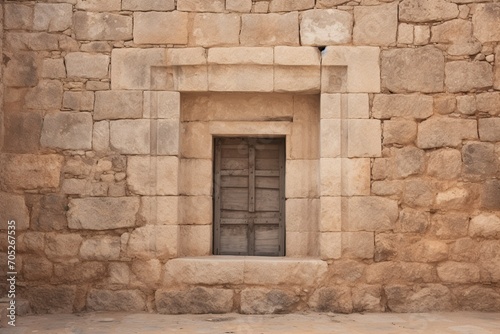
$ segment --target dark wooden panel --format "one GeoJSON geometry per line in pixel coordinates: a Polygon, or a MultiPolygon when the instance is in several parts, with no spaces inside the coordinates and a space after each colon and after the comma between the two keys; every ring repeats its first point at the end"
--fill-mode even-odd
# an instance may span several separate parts
{"type": "Polygon", "coordinates": [[[254,218],[253,221],[255,225],[274,225],[278,226],[279,224],[279,218],[275,217],[260,217],[258,218],[254,218]]]}
{"type": "Polygon", "coordinates": [[[256,189],[256,211],[280,211],[280,203],[279,199],[280,197],[280,193],[278,189],[256,189]]]}
{"type": "Polygon", "coordinates": [[[258,159],[257,157],[255,164],[255,168],[258,170],[279,170],[279,160],[277,159],[258,159]]]}
{"type": "Polygon", "coordinates": [[[224,188],[248,188],[248,176],[221,176],[220,186],[224,188]]]}
{"type": "Polygon", "coordinates": [[[248,210],[248,189],[240,188],[221,188],[221,210],[248,210]]]}
{"type": "Polygon", "coordinates": [[[246,158],[222,158],[221,161],[221,169],[224,170],[239,170],[248,169],[248,157],[246,158]]]}
{"type": "Polygon", "coordinates": [[[238,254],[243,255],[247,254],[248,250],[247,226],[243,225],[221,225],[220,240],[220,254],[238,254]]]}
{"type": "Polygon", "coordinates": [[[279,212],[274,212],[270,211],[266,212],[252,212],[252,213],[245,211],[222,211],[221,214],[221,218],[236,219],[256,219],[254,218],[261,219],[279,219],[280,215],[279,212]]]}
{"type": "MultiPolygon", "coordinates": [[[[249,223],[252,219],[242,218],[222,218],[221,221],[221,225],[248,225],[249,223]]],[[[270,220],[272,219],[267,219],[270,220]]]]}
{"type": "Polygon", "coordinates": [[[233,148],[233,147],[229,148],[229,147],[223,145],[222,147],[221,156],[223,159],[230,158],[247,158],[248,156],[248,146],[245,146],[241,145],[241,147],[237,147],[233,148]]]}
{"type": "Polygon", "coordinates": [[[272,159],[279,160],[279,147],[276,147],[276,149],[256,149],[256,158],[259,159],[272,159]]]}
{"type": "Polygon", "coordinates": [[[255,255],[279,255],[279,227],[276,225],[272,226],[264,225],[257,225],[254,227],[255,231],[255,255]]]}
{"type": "Polygon", "coordinates": [[[279,189],[280,184],[279,179],[279,177],[256,177],[256,187],[259,188],[278,189],[279,189]]]}

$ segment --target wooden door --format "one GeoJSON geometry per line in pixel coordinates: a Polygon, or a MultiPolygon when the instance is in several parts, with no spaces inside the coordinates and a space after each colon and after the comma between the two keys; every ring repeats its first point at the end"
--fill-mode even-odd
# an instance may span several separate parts
{"type": "Polygon", "coordinates": [[[214,178],[214,254],[227,255],[245,255],[284,256],[285,252],[284,245],[285,230],[284,211],[285,138],[215,138],[214,178]]]}

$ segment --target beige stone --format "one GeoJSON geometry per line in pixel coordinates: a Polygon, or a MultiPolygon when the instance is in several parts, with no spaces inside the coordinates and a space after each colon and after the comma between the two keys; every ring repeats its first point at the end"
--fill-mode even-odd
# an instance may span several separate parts
{"type": "Polygon", "coordinates": [[[151,151],[159,155],[178,155],[179,151],[179,143],[180,125],[178,120],[158,119],[153,126],[156,126],[156,148],[154,141],[152,144],[151,151]]]}
{"type": "Polygon", "coordinates": [[[138,219],[146,224],[163,225],[178,224],[178,214],[179,198],[175,196],[159,196],[151,197],[143,196],[141,199],[141,207],[140,207],[138,219]]]}
{"type": "Polygon", "coordinates": [[[300,25],[300,31],[301,43],[304,45],[324,45],[345,44],[351,42],[352,37],[353,21],[352,14],[347,12],[334,9],[330,9],[320,10],[314,9],[303,12],[302,15],[300,25]]]}
{"type": "Polygon", "coordinates": [[[101,12],[114,11],[119,11],[121,8],[121,0],[109,0],[104,2],[97,0],[77,0],[75,7],[82,10],[89,11],[101,12]]]}
{"type": "Polygon", "coordinates": [[[140,290],[115,290],[91,289],[88,294],[86,304],[88,309],[92,311],[130,311],[134,312],[143,311],[146,306],[145,296],[140,290]]]}
{"type": "Polygon", "coordinates": [[[208,13],[195,14],[193,21],[193,27],[190,31],[189,42],[194,45],[208,47],[226,45],[239,45],[240,20],[240,16],[236,14],[208,13]]]}
{"type": "Polygon", "coordinates": [[[494,176],[498,170],[498,159],[495,155],[495,150],[492,143],[468,142],[462,147],[462,159],[463,163],[462,172],[467,179],[474,180],[480,180],[485,178],[494,176]]]}
{"type": "Polygon", "coordinates": [[[356,287],[352,289],[352,293],[353,311],[357,312],[361,312],[365,311],[370,312],[381,312],[385,311],[385,307],[382,302],[382,298],[381,287],[374,285],[361,285],[363,286],[356,287]]]}
{"type": "Polygon", "coordinates": [[[208,64],[233,65],[251,64],[266,65],[272,65],[274,61],[274,49],[270,47],[246,47],[224,48],[215,47],[208,50],[208,64]]]}
{"type": "Polygon", "coordinates": [[[377,94],[375,96],[372,109],[373,117],[381,119],[388,119],[393,117],[397,117],[413,119],[425,119],[429,117],[433,114],[433,100],[431,96],[416,94],[409,95],[397,94],[377,94]]]}
{"type": "Polygon", "coordinates": [[[335,158],[340,157],[341,153],[342,143],[342,121],[338,119],[322,119],[320,122],[320,153],[322,158],[335,158]]]}
{"type": "Polygon", "coordinates": [[[423,25],[416,25],[418,26],[414,26],[414,44],[420,46],[428,44],[430,40],[431,35],[431,31],[429,26],[423,25]]]}
{"type": "Polygon", "coordinates": [[[387,181],[389,180],[384,180],[382,181],[375,181],[372,183],[372,187],[371,191],[373,195],[388,196],[394,195],[398,195],[398,196],[402,193],[403,189],[403,184],[401,181],[395,180],[387,181]]]}
{"type": "Polygon", "coordinates": [[[109,149],[109,122],[107,121],[102,121],[98,122],[95,122],[93,127],[92,142],[92,146],[95,151],[105,151],[109,149]]]}
{"type": "Polygon", "coordinates": [[[31,29],[33,26],[33,22],[34,8],[30,6],[24,4],[18,3],[6,3],[4,10],[5,15],[4,24],[4,29],[31,29]]]}
{"type": "Polygon", "coordinates": [[[77,40],[128,40],[132,39],[132,17],[123,15],[107,13],[99,13],[80,11],[78,11],[73,15],[74,23],[73,27],[77,40]]]}
{"type": "Polygon", "coordinates": [[[32,87],[38,85],[38,77],[32,74],[37,71],[37,59],[36,55],[32,52],[19,52],[10,56],[10,61],[5,65],[4,69],[3,78],[3,82],[6,86],[19,87],[32,87]]]}
{"type": "Polygon", "coordinates": [[[473,240],[469,238],[462,238],[457,240],[450,246],[450,250],[449,259],[453,261],[464,262],[470,262],[474,263],[478,261],[479,257],[479,242],[473,240]]]}
{"type": "Polygon", "coordinates": [[[31,88],[27,94],[25,100],[25,107],[29,109],[43,110],[60,109],[62,102],[63,90],[62,83],[57,80],[44,80],[39,82],[38,86],[31,88]]]}
{"type": "Polygon", "coordinates": [[[482,141],[487,141],[496,142],[500,141],[500,118],[488,118],[484,119],[478,119],[479,132],[479,136],[482,141]]]}
{"type": "Polygon", "coordinates": [[[500,24],[500,5],[495,3],[488,3],[484,4],[479,4],[476,9],[472,18],[472,23],[474,27],[474,36],[478,39],[483,43],[490,42],[494,42],[500,40],[500,32],[498,31],[498,27],[500,24]]]}
{"type": "Polygon", "coordinates": [[[188,40],[188,31],[187,27],[188,21],[188,17],[187,13],[174,11],[172,12],[134,12],[134,29],[133,33],[134,37],[134,43],[139,44],[187,44],[188,40]]]}
{"type": "Polygon", "coordinates": [[[479,268],[474,264],[455,262],[450,261],[439,264],[437,268],[437,272],[439,277],[443,282],[452,283],[469,283],[478,282],[480,278],[479,268]]]}
{"type": "Polygon", "coordinates": [[[450,212],[445,214],[434,214],[431,219],[430,233],[440,239],[458,239],[467,236],[467,231],[469,223],[469,216],[459,213],[454,213],[450,212]]]}
{"type": "Polygon", "coordinates": [[[142,195],[178,195],[178,181],[179,159],[176,157],[163,156],[153,157],[129,156],[127,159],[127,185],[130,192],[142,195]]]}
{"type": "Polygon", "coordinates": [[[424,179],[411,178],[406,180],[405,179],[404,187],[403,202],[408,205],[412,207],[430,207],[434,203],[436,192],[437,192],[435,182],[424,179]]]}
{"type": "Polygon", "coordinates": [[[22,231],[28,229],[30,225],[30,221],[29,212],[27,206],[26,206],[24,197],[20,195],[11,194],[0,192],[0,220],[1,228],[6,231],[9,228],[7,227],[12,225],[11,221],[14,221],[15,231],[22,231]]]}
{"type": "Polygon", "coordinates": [[[424,233],[427,229],[430,223],[430,216],[429,212],[416,210],[414,209],[406,208],[401,211],[400,219],[401,229],[402,232],[413,232],[424,233]]]}
{"type": "Polygon", "coordinates": [[[500,302],[500,295],[494,289],[482,286],[475,285],[465,289],[460,289],[460,302],[462,309],[469,310],[475,310],[487,312],[497,310],[500,302]]]}
{"type": "Polygon", "coordinates": [[[412,44],[414,39],[413,25],[412,25],[405,23],[401,23],[398,25],[398,29],[397,42],[401,44],[412,44]]]}
{"type": "Polygon", "coordinates": [[[55,114],[45,115],[40,142],[42,146],[51,148],[74,149],[80,149],[89,150],[92,146],[92,117],[90,113],[79,113],[62,112],[55,114]]]}
{"type": "Polygon", "coordinates": [[[166,314],[182,314],[186,313],[195,314],[218,313],[227,313],[232,311],[233,307],[233,290],[215,288],[196,287],[185,290],[176,289],[172,290],[157,290],[155,293],[155,297],[156,307],[159,313],[166,314]]]}
{"type": "Polygon", "coordinates": [[[269,12],[282,12],[299,11],[313,8],[315,4],[313,0],[297,0],[292,2],[285,0],[271,0],[269,4],[269,12]]]}
{"type": "Polygon", "coordinates": [[[141,260],[137,260],[133,261],[131,267],[131,271],[133,275],[131,276],[132,280],[132,285],[138,286],[142,286],[146,285],[152,286],[156,285],[159,281],[161,276],[162,266],[161,262],[157,259],[152,259],[147,261],[141,260]]]}
{"type": "Polygon", "coordinates": [[[339,259],[342,255],[342,232],[323,232],[319,234],[319,249],[321,259],[339,259]]]}
{"type": "Polygon", "coordinates": [[[175,0],[123,0],[121,3],[122,10],[139,11],[171,11],[175,9],[175,0]]]}
{"type": "Polygon", "coordinates": [[[180,237],[179,249],[181,256],[208,256],[212,254],[212,237],[213,229],[211,225],[181,225],[180,230],[179,239],[180,237]]]}
{"type": "MultiPolygon", "coordinates": [[[[53,282],[56,284],[77,284],[95,282],[105,276],[106,272],[106,265],[102,262],[90,261],[80,262],[76,260],[70,261],[65,260],[60,263],[56,263],[54,266],[54,273],[53,282]]],[[[79,248],[78,244],[77,248],[79,248]]]]}
{"type": "Polygon", "coordinates": [[[477,54],[481,49],[481,43],[472,37],[472,22],[465,20],[455,19],[432,27],[432,35],[431,42],[447,44],[449,45],[447,51],[451,55],[470,55],[477,54]]]}
{"type": "Polygon", "coordinates": [[[178,225],[148,225],[134,229],[130,235],[125,247],[122,234],[122,249],[125,248],[125,253],[132,258],[147,259],[153,259],[151,258],[162,259],[175,258],[178,253],[178,245],[179,229],[178,225]]]}
{"type": "Polygon", "coordinates": [[[457,96],[456,100],[457,102],[457,111],[462,114],[467,115],[471,115],[475,114],[476,110],[476,103],[475,96],[469,95],[464,95],[462,96],[457,96]]]}
{"type": "Polygon", "coordinates": [[[348,120],[348,135],[349,139],[347,145],[347,151],[348,157],[377,157],[381,156],[381,143],[382,139],[381,128],[381,124],[379,120],[366,119],[366,120],[361,119],[357,120],[348,120]]]}
{"type": "Polygon", "coordinates": [[[285,242],[286,256],[297,258],[302,258],[310,256],[317,257],[319,253],[318,246],[318,232],[296,232],[286,231],[285,242]]]}
{"type": "Polygon", "coordinates": [[[365,119],[369,118],[369,108],[370,110],[369,101],[369,94],[361,94],[348,94],[343,96],[343,101],[344,105],[347,101],[347,117],[350,119],[365,119]]]}
{"type": "Polygon", "coordinates": [[[211,196],[181,196],[179,202],[180,200],[180,216],[182,224],[190,225],[195,224],[206,225],[211,224],[213,218],[212,211],[212,207],[213,201],[211,196]],[[192,210],[193,206],[197,208],[196,210],[192,210]]]}
{"type": "Polygon", "coordinates": [[[168,119],[175,120],[179,119],[180,115],[180,92],[157,91],[145,91],[144,94],[144,104],[143,118],[151,118],[168,119]]]}
{"type": "Polygon", "coordinates": [[[320,142],[319,135],[320,131],[319,108],[319,100],[317,96],[313,95],[295,95],[293,98],[293,121],[291,124],[291,130],[288,143],[287,156],[290,159],[318,159],[320,156],[320,142]]]}
{"type": "Polygon", "coordinates": [[[225,0],[178,0],[177,4],[177,8],[179,11],[196,12],[223,12],[225,7],[225,0]]]}
{"type": "Polygon", "coordinates": [[[404,22],[429,22],[453,19],[457,17],[459,13],[458,7],[455,3],[450,3],[444,0],[403,0],[399,5],[399,19],[404,22]]]}
{"type": "Polygon", "coordinates": [[[52,79],[65,78],[66,76],[66,70],[64,64],[64,60],[61,58],[54,59],[50,58],[48,59],[44,59],[42,67],[41,77],[44,78],[52,79]]]}
{"type": "Polygon", "coordinates": [[[80,246],[82,242],[83,238],[78,234],[67,234],[51,233],[47,233],[46,236],[45,249],[45,253],[50,260],[58,262],[64,262],[74,258],[78,255],[80,246]]]}
{"type": "MultiPolygon", "coordinates": [[[[321,196],[340,196],[342,192],[342,158],[320,158],[320,192],[321,196]]],[[[289,162],[287,160],[287,182],[289,179],[291,184],[292,182],[297,183],[297,180],[303,178],[297,174],[294,178],[290,173],[290,168],[289,170],[288,165],[292,165],[293,160],[289,162]]],[[[307,195],[304,197],[309,197],[314,194],[305,194],[302,196],[307,195]]],[[[303,168],[299,171],[304,174],[299,175],[305,175],[303,168]]],[[[288,192],[288,182],[287,183],[286,192],[288,192]]],[[[316,177],[314,180],[318,179],[316,177]]]]}
{"type": "Polygon", "coordinates": [[[118,262],[113,262],[109,263],[109,282],[112,284],[128,284],[130,280],[130,271],[129,267],[126,263],[118,262]]]}
{"type": "Polygon", "coordinates": [[[438,179],[453,179],[459,176],[461,171],[462,161],[462,156],[460,151],[452,149],[446,149],[439,149],[441,150],[432,151],[428,153],[428,162],[427,171],[428,175],[432,176],[438,179]]]}
{"type": "Polygon", "coordinates": [[[425,152],[417,148],[410,146],[395,150],[394,155],[394,173],[396,178],[406,178],[411,175],[418,175],[424,172],[425,166],[425,152]]]}
{"type": "Polygon", "coordinates": [[[447,63],[445,68],[446,78],[445,82],[447,89],[451,92],[467,92],[476,89],[482,89],[490,87],[493,85],[493,77],[492,66],[486,62],[453,61],[447,63]]]}
{"type": "Polygon", "coordinates": [[[480,272],[482,282],[483,281],[498,282],[500,279],[500,269],[499,265],[500,263],[499,244],[498,240],[487,240],[482,243],[479,249],[479,263],[481,267],[480,272]]]}
{"type": "Polygon", "coordinates": [[[212,148],[212,139],[209,130],[209,124],[206,122],[183,122],[181,129],[182,142],[181,145],[181,155],[185,158],[196,158],[211,159],[213,155],[212,148]]]}
{"type": "Polygon", "coordinates": [[[481,214],[471,219],[469,227],[469,234],[471,237],[475,237],[494,238],[500,236],[500,219],[497,215],[493,214],[481,214]]]}
{"type": "Polygon", "coordinates": [[[374,6],[358,6],[354,8],[354,19],[355,23],[353,31],[353,40],[354,44],[363,45],[391,45],[396,43],[396,36],[398,25],[398,12],[397,3],[374,6]]]}
{"type": "Polygon", "coordinates": [[[478,139],[477,128],[477,123],[475,120],[457,119],[438,117],[432,117],[418,125],[417,146],[421,148],[434,148],[446,146],[456,147],[460,145],[464,139],[478,139]]]}
{"type": "Polygon", "coordinates": [[[48,260],[44,257],[38,256],[31,256],[23,259],[22,266],[23,276],[26,280],[33,281],[37,281],[49,280],[53,274],[53,264],[48,260]]]}
{"type": "Polygon", "coordinates": [[[417,136],[417,124],[415,121],[407,120],[388,120],[383,122],[383,141],[384,145],[393,144],[406,145],[410,144],[414,142],[417,136]]]}
{"type": "Polygon", "coordinates": [[[235,65],[211,65],[208,69],[208,89],[211,91],[218,91],[249,92],[272,92],[274,88],[274,74],[270,66],[235,65]]]}
{"type": "Polygon", "coordinates": [[[241,293],[241,312],[244,314],[262,314],[283,313],[292,311],[294,306],[300,299],[298,296],[291,292],[277,289],[257,288],[246,288],[241,293]]]}
{"type": "Polygon", "coordinates": [[[231,12],[235,12],[248,13],[251,11],[252,7],[252,0],[226,0],[226,10],[231,12]]]}
{"type": "Polygon", "coordinates": [[[318,66],[278,66],[274,68],[274,92],[319,92],[321,84],[320,81],[320,67],[318,66]]]}
{"type": "Polygon", "coordinates": [[[276,14],[274,13],[265,15],[257,14],[243,14],[242,17],[240,40],[241,45],[245,46],[288,45],[299,45],[299,37],[298,12],[290,12],[292,13],[280,14],[276,14]]]}
{"type": "Polygon", "coordinates": [[[110,91],[100,91],[95,93],[95,101],[94,118],[95,120],[128,118],[141,118],[143,113],[142,109],[143,107],[143,93],[138,91],[114,90],[110,91]]]}
{"type": "Polygon", "coordinates": [[[321,100],[320,111],[321,119],[341,119],[341,94],[321,94],[321,100]]]}
{"type": "Polygon", "coordinates": [[[493,116],[500,116],[500,92],[485,92],[487,93],[477,94],[476,97],[476,106],[478,111],[488,113],[493,116]]]}
{"type": "Polygon", "coordinates": [[[310,298],[308,303],[309,307],[318,312],[351,313],[353,309],[351,293],[351,288],[344,286],[342,287],[325,287],[317,289],[310,298]]]}
{"type": "Polygon", "coordinates": [[[171,260],[166,263],[163,283],[167,285],[182,283],[192,285],[200,285],[242,284],[244,276],[244,261],[229,257],[216,257],[214,258],[180,258],[171,260]]]}
{"type": "Polygon", "coordinates": [[[423,239],[411,245],[405,249],[406,257],[408,261],[423,262],[434,262],[443,261],[447,259],[448,255],[448,246],[445,242],[436,240],[427,240],[423,239]]]}
{"type": "Polygon", "coordinates": [[[342,258],[349,258],[372,259],[374,255],[374,232],[342,232],[342,258]]]}
{"type": "Polygon", "coordinates": [[[445,115],[450,114],[454,112],[456,108],[456,100],[455,96],[451,95],[438,95],[434,97],[434,111],[440,114],[445,115]]]}
{"type": "Polygon", "coordinates": [[[150,138],[151,134],[150,129],[150,120],[139,119],[141,120],[119,120],[110,122],[110,145],[112,149],[122,154],[150,154],[150,138]]]}
{"type": "Polygon", "coordinates": [[[381,231],[393,229],[398,218],[399,214],[397,201],[385,198],[372,196],[356,196],[346,199],[342,204],[343,224],[342,229],[345,231],[381,231]]]}
{"type": "Polygon", "coordinates": [[[382,86],[395,93],[414,92],[432,93],[443,91],[444,76],[444,56],[440,50],[432,46],[426,46],[418,49],[406,48],[382,51],[381,64],[381,76],[382,86]]]}
{"type": "Polygon", "coordinates": [[[180,159],[180,165],[181,177],[179,189],[179,193],[183,195],[204,195],[208,196],[212,195],[212,164],[211,160],[203,159],[180,159]]]}
{"type": "Polygon", "coordinates": [[[495,63],[494,82],[494,88],[498,90],[500,90],[500,46],[497,46],[495,50],[495,63]]]}
{"type": "Polygon", "coordinates": [[[355,196],[370,195],[370,159],[362,158],[357,158],[355,159],[342,159],[341,164],[341,196],[355,196]]]}
{"type": "Polygon", "coordinates": [[[269,2],[259,1],[261,2],[257,2],[253,3],[252,8],[252,12],[255,13],[268,13],[269,7],[269,2]]]}
{"type": "Polygon", "coordinates": [[[447,311],[451,310],[455,307],[452,299],[452,295],[448,287],[438,284],[427,284],[414,290],[410,287],[405,285],[391,285],[383,287],[388,300],[388,307],[395,312],[428,312],[429,310],[440,311],[447,311]]]}
{"type": "Polygon", "coordinates": [[[63,108],[80,111],[92,111],[94,108],[94,92],[84,91],[65,91],[63,97],[63,108]]]}
{"type": "Polygon", "coordinates": [[[341,230],[341,197],[330,197],[322,196],[320,199],[320,208],[319,227],[319,231],[324,232],[337,232],[341,230]]]}
{"type": "Polygon", "coordinates": [[[318,49],[313,47],[301,47],[279,46],[274,47],[274,63],[277,65],[296,65],[319,66],[320,64],[320,59],[321,55],[318,49]]]}
{"type": "Polygon", "coordinates": [[[316,225],[318,221],[319,211],[319,199],[286,199],[286,217],[287,231],[296,232],[308,232],[316,229],[316,225]]]}
{"type": "Polygon", "coordinates": [[[106,55],[99,54],[95,54],[95,55],[82,52],[71,52],[73,53],[68,53],[65,57],[66,68],[68,77],[92,78],[99,79],[104,78],[108,76],[108,70],[110,57],[106,55]]]}
{"type": "Polygon", "coordinates": [[[113,237],[105,236],[103,237],[94,237],[83,241],[80,248],[80,257],[84,260],[95,260],[99,261],[112,260],[118,260],[120,255],[120,237],[113,237]]]}
{"type": "Polygon", "coordinates": [[[34,7],[33,30],[43,30],[51,32],[63,31],[69,28],[72,24],[72,8],[71,4],[63,4],[37,3],[34,7]]]}
{"type": "Polygon", "coordinates": [[[73,307],[76,296],[76,286],[64,285],[53,286],[51,285],[46,285],[44,286],[38,286],[30,288],[29,293],[27,296],[31,308],[34,313],[69,313],[73,312],[73,307]]]}

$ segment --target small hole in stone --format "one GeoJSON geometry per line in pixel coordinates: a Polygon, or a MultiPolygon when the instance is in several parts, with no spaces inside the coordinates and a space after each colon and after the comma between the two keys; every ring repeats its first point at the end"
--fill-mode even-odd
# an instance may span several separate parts
{"type": "Polygon", "coordinates": [[[321,53],[326,47],[327,46],[317,46],[317,47],[321,53]]]}

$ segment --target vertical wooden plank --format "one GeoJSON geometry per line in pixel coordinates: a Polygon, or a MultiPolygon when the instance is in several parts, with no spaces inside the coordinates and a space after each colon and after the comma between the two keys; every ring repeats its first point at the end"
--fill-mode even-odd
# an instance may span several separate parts
{"type": "Polygon", "coordinates": [[[254,220],[253,218],[249,220],[248,229],[248,255],[252,255],[251,256],[255,255],[255,229],[254,220]]]}
{"type": "Polygon", "coordinates": [[[214,233],[213,237],[214,241],[214,254],[216,255],[220,254],[220,238],[221,228],[220,224],[221,220],[220,218],[221,214],[221,157],[221,139],[216,137],[215,142],[214,181],[214,233]]]}
{"type": "Polygon", "coordinates": [[[249,168],[249,203],[248,208],[249,206],[249,212],[255,212],[255,147],[253,143],[249,143],[249,160],[248,164],[249,168]]]}
{"type": "Polygon", "coordinates": [[[280,185],[279,189],[280,193],[280,204],[279,227],[279,255],[284,257],[285,253],[285,141],[284,139],[280,142],[279,155],[279,165],[280,179],[279,183],[280,185]]]}

